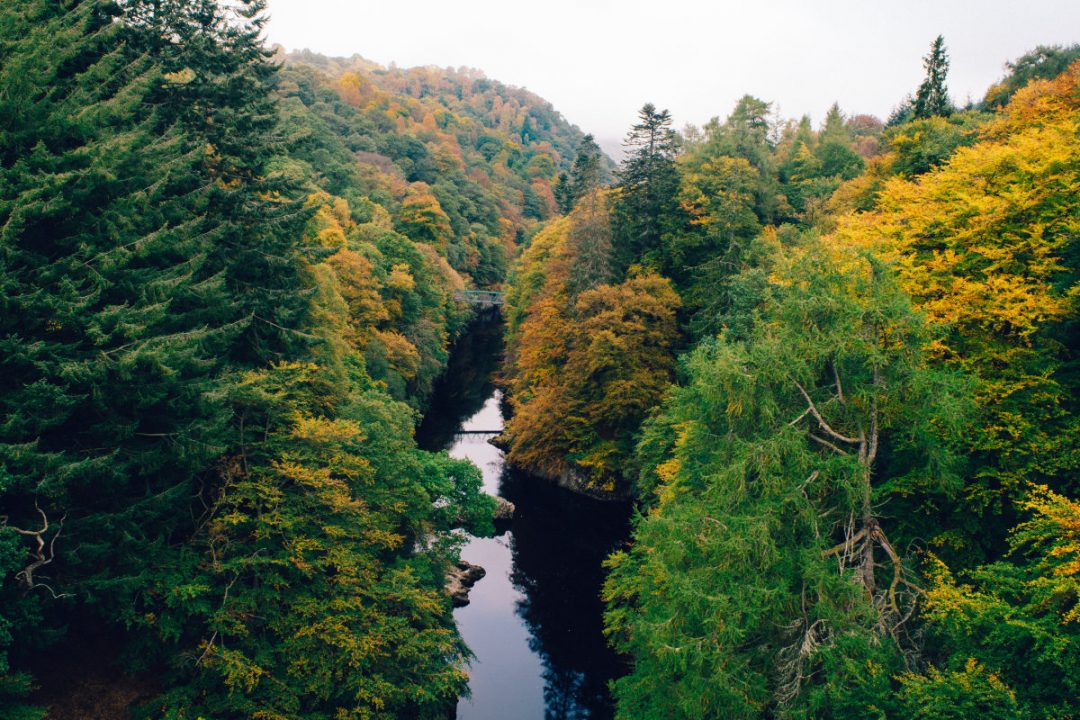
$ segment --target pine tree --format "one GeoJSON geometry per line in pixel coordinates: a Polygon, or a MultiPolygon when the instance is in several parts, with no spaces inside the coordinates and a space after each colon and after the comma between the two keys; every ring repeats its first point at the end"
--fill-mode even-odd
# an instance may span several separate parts
{"type": "MultiPolygon", "coordinates": [[[[55,499],[59,515],[70,493],[94,492],[98,509],[120,499],[100,492],[106,486],[122,496],[124,487],[172,489],[218,450],[224,411],[208,394],[223,355],[248,321],[227,292],[219,270],[210,266],[211,238],[197,230],[206,225],[213,189],[203,171],[203,147],[163,117],[149,99],[156,89],[171,83],[151,57],[127,51],[124,25],[114,21],[115,5],[86,1],[63,13],[48,3],[34,3],[24,19],[55,34],[29,29],[5,65],[4,87],[12,88],[8,102],[23,109],[4,113],[3,224],[4,362],[5,452],[24,493],[55,499]],[[56,52],[56,36],[65,37],[65,52],[56,52]]],[[[148,510],[121,503],[125,518],[141,523],[135,516],[148,510]]]]}
{"type": "Polygon", "coordinates": [[[569,213],[573,209],[574,199],[573,185],[567,173],[561,171],[553,187],[553,194],[555,198],[558,209],[564,215],[569,213]]]}
{"type": "Polygon", "coordinates": [[[936,116],[949,116],[953,111],[953,107],[949,99],[946,84],[949,62],[944,42],[943,36],[939,35],[932,44],[930,52],[923,60],[926,76],[916,93],[912,108],[914,118],[918,119],[936,116]]]}
{"type": "Polygon", "coordinates": [[[610,209],[602,191],[594,190],[584,196],[569,219],[570,225],[567,234],[567,249],[572,258],[567,279],[567,290],[572,298],[597,285],[609,283],[612,278],[612,249],[610,209]]]}
{"type": "Polygon", "coordinates": [[[775,222],[778,211],[777,200],[780,190],[777,180],[769,118],[770,104],[751,95],[745,95],[737,102],[730,115],[722,123],[716,118],[707,125],[708,140],[701,153],[712,156],[725,156],[746,160],[757,172],[759,177],[755,191],[754,211],[763,225],[775,222]]]}
{"type": "Polygon", "coordinates": [[[825,119],[822,124],[822,128],[818,138],[819,142],[829,142],[850,143],[852,136],[846,124],[845,118],[840,108],[838,103],[834,103],[827,112],[825,119]]]}
{"type": "Polygon", "coordinates": [[[663,236],[677,223],[679,176],[675,161],[677,146],[670,115],[666,110],[658,112],[652,103],[646,103],[639,112],[639,122],[632,127],[624,143],[629,154],[618,173],[612,213],[615,265],[617,272],[622,273],[634,262],[657,267],[662,266],[661,247],[663,236]]]}
{"type": "Polygon", "coordinates": [[[592,135],[586,135],[579,146],[570,177],[574,203],[590,192],[598,188],[601,182],[602,167],[601,162],[602,154],[592,135]]]}

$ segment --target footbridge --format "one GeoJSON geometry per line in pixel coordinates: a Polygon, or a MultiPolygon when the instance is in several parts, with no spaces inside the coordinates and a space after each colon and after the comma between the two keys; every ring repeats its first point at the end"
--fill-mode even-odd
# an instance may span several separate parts
{"type": "Polygon", "coordinates": [[[499,291],[481,290],[462,290],[454,293],[454,297],[457,301],[477,306],[482,309],[486,309],[499,308],[505,304],[505,293],[499,291]]]}

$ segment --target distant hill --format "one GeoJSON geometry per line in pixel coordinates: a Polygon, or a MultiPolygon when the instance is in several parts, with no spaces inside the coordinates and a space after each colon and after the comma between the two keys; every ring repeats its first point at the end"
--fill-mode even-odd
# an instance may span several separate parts
{"type": "Polygon", "coordinates": [[[355,209],[372,202],[387,209],[399,230],[413,239],[444,247],[449,264],[481,286],[499,283],[505,274],[505,259],[539,223],[556,215],[552,186],[560,172],[569,170],[583,132],[558,113],[550,103],[528,91],[497,82],[472,69],[383,67],[362,57],[330,58],[306,50],[288,54],[278,49],[278,59],[284,63],[280,90],[287,114],[291,118],[290,157],[309,166],[303,171],[316,177],[321,190],[348,199],[355,209]]]}

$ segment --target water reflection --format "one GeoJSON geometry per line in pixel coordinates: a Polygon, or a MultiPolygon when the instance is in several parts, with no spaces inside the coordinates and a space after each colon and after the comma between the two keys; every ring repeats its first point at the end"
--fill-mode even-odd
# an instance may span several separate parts
{"type": "Polygon", "coordinates": [[[429,408],[416,432],[416,438],[420,447],[429,450],[442,450],[450,447],[463,423],[479,411],[495,391],[493,377],[502,358],[504,326],[502,322],[489,320],[473,323],[468,330],[453,346],[446,371],[436,383],[429,404],[429,408]]]}
{"type": "Polygon", "coordinates": [[[488,574],[472,589],[469,605],[454,612],[460,631],[476,657],[470,668],[471,698],[463,698],[456,709],[459,720],[604,720],[614,715],[606,682],[626,671],[621,661],[607,646],[602,633],[602,559],[628,535],[629,507],[587,499],[540,479],[504,468],[502,452],[487,442],[491,435],[455,434],[458,429],[495,430],[503,423],[500,397],[490,380],[501,351],[502,327],[494,322],[475,326],[456,346],[447,374],[439,384],[431,408],[416,436],[422,447],[430,449],[448,448],[452,455],[472,459],[483,471],[485,489],[511,500],[518,507],[508,532],[496,538],[472,538],[462,552],[463,559],[484,567],[488,574]]]}
{"type": "Polygon", "coordinates": [[[621,659],[609,649],[602,632],[603,605],[599,597],[603,580],[602,561],[628,534],[629,507],[588,499],[521,473],[510,471],[503,473],[502,494],[520,509],[513,523],[514,540],[512,544],[514,568],[511,579],[524,595],[516,610],[530,631],[530,649],[539,656],[544,667],[545,718],[553,720],[600,719],[613,717],[613,708],[606,682],[626,672],[621,659]]]}

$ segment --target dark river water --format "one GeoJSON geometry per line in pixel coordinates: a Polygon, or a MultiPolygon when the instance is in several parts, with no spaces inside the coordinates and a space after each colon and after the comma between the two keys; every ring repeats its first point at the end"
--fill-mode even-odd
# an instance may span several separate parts
{"type": "Polygon", "coordinates": [[[623,661],[609,649],[602,633],[602,605],[599,595],[603,579],[602,560],[629,535],[627,504],[599,502],[561,489],[549,482],[505,467],[502,451],[487,442],[502,428],[505,409],[492,379],[502,352],[502,324],[489,321],[477,323],[456,345],[446,374],[436,388],[430,409],[416,435],[420,446],[430,450],[446,449],[455,457],[472,459],[483,471],[485,491],[508,498],[517,508],[508,531],[494,538],[471,538],[461,553],[464,560],[485,567],[487,574],[471,591],[469,605],[454,612],[461,634],[475,655],[470,668],[470,697],[458,701],[458,720],[521,720],[606,719],[614,715],[606,683],[626,671],[623,661]]]}

